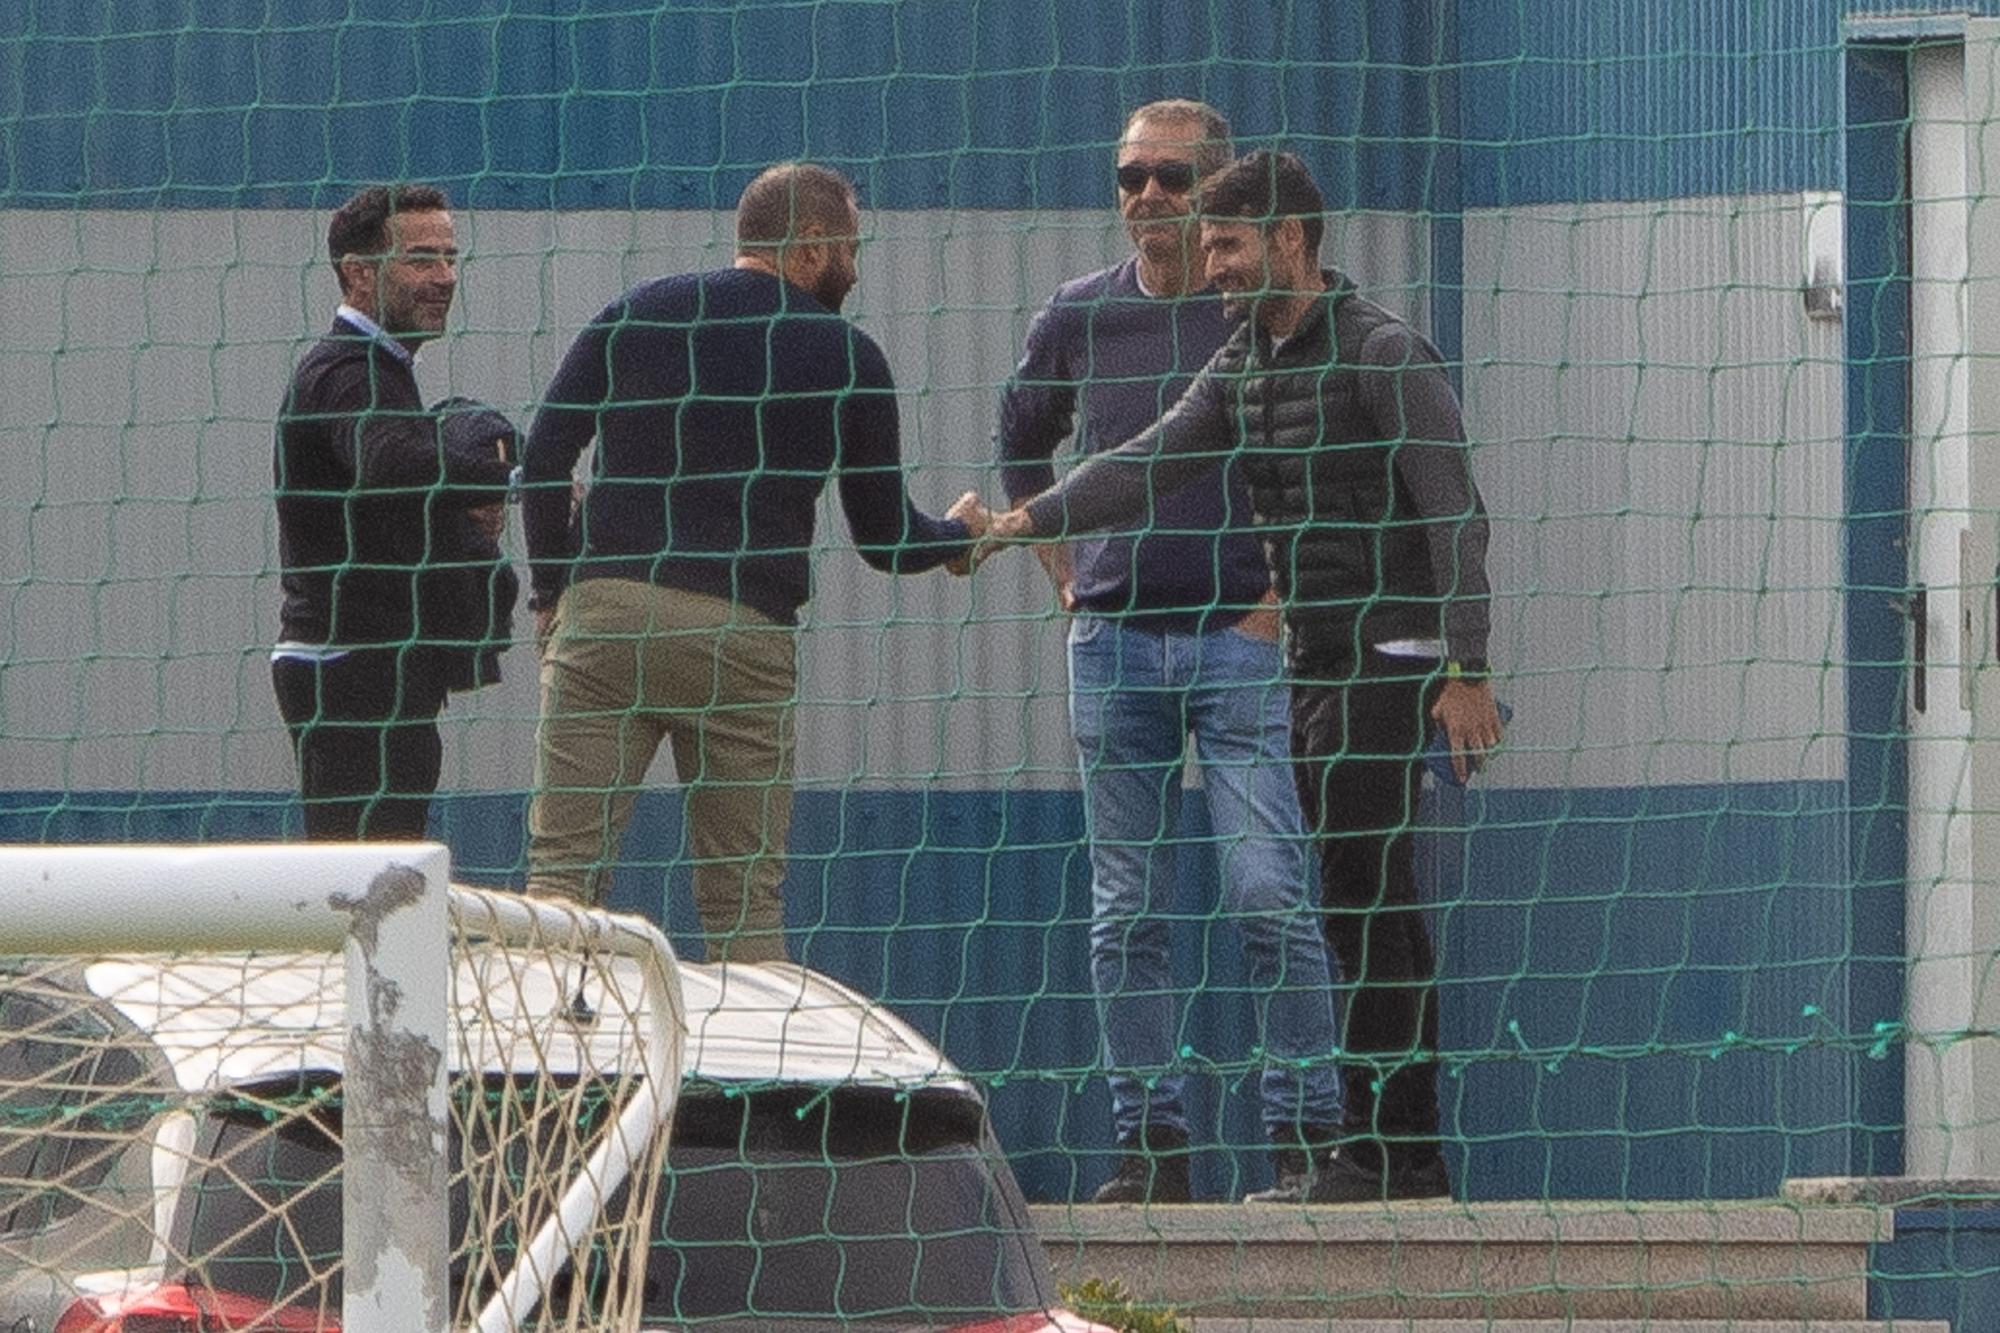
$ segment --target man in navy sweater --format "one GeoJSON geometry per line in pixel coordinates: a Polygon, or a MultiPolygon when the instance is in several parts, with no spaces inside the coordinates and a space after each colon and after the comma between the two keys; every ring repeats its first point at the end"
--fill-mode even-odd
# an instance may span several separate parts
{"type": "MultiPolygon", "coordinates": [[[[1191,734],[1202,769],[1222,876],[1224,910],[1239,928],[1265,1032],[1244,1037],[1270,1054],[1260,1087],[1265,1125],[1272,1138],[1297,1140],[1301,1127],[1338,1120],[1334,1021],[1327,950],[1309,907],[1304,831],[1290,773],[1287,690],[1277,641],[1278,613],[1241,480],[1232,466],[1160,499],[1141,525],[1036,548],[1068,612],[1072,729],[1080,754],[1093,884],[1091,974],[1101,1013],[1121,1168],[1095,1195],[1096,1202],[1187,1202],[1189,1129],[1178,1046],[1183,1023],[1169,959],[1169,920],[1174,912],[1181,757],[1191,734]]],[[[1004,489],[1016,504],[1052,484],[1051,455],[1073,431],[1083,454],[1115,447],[1154,424],[1234,327],[1215,293],[1204,288],[1189,204],[1195,180],[1229,161],[1229,125],[1215,109],[1177,99],[1142,106],[1129,117],[1116,160],[1117,200],[1136,252],[1115,266],[1065,284],[1032,324],[1022,362],[1003,397],[998,442],[1004,489]]]]}
{"type": "Polygon", "coordinates": [[[957,514],[983,511],[969,493],[940,521],[909,501],[900,464],[897,398],[887,361],[875,342],[836,313],[855,282],[860,220],[852,183],[828,168],[794,162],[767,169],[746,188],[738,206],[734,267],[643,282],[605,308],[568,350],[532,427],[524,461],[524,514],[538,624],[546,640],[530,834],[529,891],[599,901],[639,786],[661,741],[669,741],[683,783],[695,899],[712,960],[784,960],[781,891],[792,796],[797,614],[809,595],[816,501],[832,475],[861,558],[880,571],[913,574],[962,557],[975,533],[957,514]],[[584,446],[597,441],[589,486],[572,521],[570,475],[584,446]]]}
{"type": "Polygon", "coordinates": [[[284,595],[281,636],[271,658],[274,691],[294,747],[309,839],[420,840],[442,766],[438,715],[449,692],[490,679],[480,664],[494,626],[511,608],[511,589],[500,606],[491,589],[510,464],[502,456],[512,428],[503,418],[461,400],[451,412],[425,408],[412,370],[418,347],[442,333],[456,287],[458,250],[445,196],[432,186],[370,186],[343,203],[330,222],[327,244],[343,297],[330,330],[301,358],[288,387],[275,430],[274,472],[284,595]]]}

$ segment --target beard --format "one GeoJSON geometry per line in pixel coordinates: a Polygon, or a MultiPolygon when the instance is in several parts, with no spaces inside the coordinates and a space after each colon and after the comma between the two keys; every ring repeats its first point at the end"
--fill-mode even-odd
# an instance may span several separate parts
{"type": "Polygon", "coordinates": [[[379,322],[390,335],[405,338],[433,338],[442,333],[449,310],[448,303],[441,306],[430,303],[412,294],[400,294],[395,300],[386,303],[379,322]]]}
{"type": "Polygon", "coordinates": [[[822,268],[808,289],[815,299],[830,311],[839,312],[846,298],[858,281],[858,272],[851,263],[843,264],[830,264],[822,268]]]}
{"type": "Polygon", "coordinates": [[[851,281],[829,278],[821,278],[812,290],[813,297],[830,311],[838,312],[844,303],[845,298],[853,285],[851,281]]]}

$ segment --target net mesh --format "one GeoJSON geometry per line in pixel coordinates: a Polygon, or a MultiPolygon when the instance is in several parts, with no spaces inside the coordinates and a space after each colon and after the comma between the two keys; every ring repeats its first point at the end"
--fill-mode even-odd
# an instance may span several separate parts
{"type": "MultiPolygon", "coordinates": [[[[10,1316],[43,1326],[128,1328],[117,1320],[294,1328],[337,1327],[347,1278],[343,1257],[346,1006],[344,961],[338,954],[214,954],[10,958],[5,972],[0,1141],[0,1258],[10,1316]]],[[[605,933],[584,913],[503,945],[477,891],[457,890],[447,1146],[441,1174],[450,1197],[452,1327],[637,1328],[645,1252],[667,1137],[622,1116],[648,1081],[652,1025],[679,1027],[680,1015],[647,988],[642,960],[603,948],[605,933]],[[612,1139],[622,1147],[616,1168],[605,1160],[612,1139]]]]}
{"type": "MultiPolygon", "coordinates": [[[[418,369],[426,400],[462,393],[528,421],[576,332],[639,279],[729,264],[735,196],[769,162],[809,156],[852,174],[865,205],[861,279],[845,311],[881,343],[896,379],[911,492],[932,513],[968,487],[992,498],[995,401],[1056,288],[1129,255],[1109,172],[1124,114],[1153,97],[1200,96],[1230,115],[1240,149],[1282,143],[1307,159],[1329,203],[1325,256],[1436,342],[1462,401],[1492,528],[1493,666],[1514,718],[1506,748],[1473,787],[1428,790],[1416,856],[1439,958],[1439,1082],[1458,1236],[1494,1207],[1634,1218],[1658,1201],[1713,1254],[1767,1222],[1787,1288],[1847,1317],[1958,1318],[2000,1308],[1990,1211],[2000,1170],[1989,747],[1997,491],[1988,473],[1991,237],[1994,4],[1815,0],[1451,0],[638,4],[601,0],[348,0],[293,9],[256,0],[0,5],[0,838],[29,842],[270,839],[301,831],[291,754],[269,680],[279,598],[270,437],[281,386],[337,299],[321,250],[329,211],[363,182],[421,177],[451,191],[465,255],[458,307],[418,369]],[[1832,1268],[1801,1237],[1862,1215],[1832,1268]],[[1795,1183],[1908,1175],[1905,1186],[1795,1183]]],[[[833,502],[821,509],[795,692],[798,784],[784,893],[793,956],[902,1014],[981,1087],[1011,1171],[1088,1278],[1112,1272],[1078,1205],[1118,1168],[1089,960],[1092,896],[1062,613],[1030,559],[1001,557],[970,582],[883,578],[862,567],[833,502]]],[[[1255,1095],[1266,1057],[1201,765],[1168,788],[1180,819],[1135,840],[1156,851],[1154,912],[1171,923],[1167,1057],[1139,1077],[1185,1076],[1195,1196],[1229,1201],[1273,1178],[1255,1095]]],[[[1248,1313],[1416,1309],[1418,1274],[1448,1273],[1456,1310],[1571,1314],[1584,1287],[1628,1311],[1679,1288],[1693,1310],[1743,1309],[1753,1277],[1577,1276],[1566,1222],[1544,1238],[1532,1278],[1406,1261],[1429,1233],[1399,1212],[1354,1239],[1400,1257],[1358,1279],[1371,1306],[1297,1279],[1287,1308],[1237,1259],[1215,1286],[1248,1313]]],[[[495,686],[453,697],[432,827],[473,879],[520,884],[540,696],[525,610],[495,686]]],[[[646,778],[608,890],[699,955],[681,773],[664,753],[646,778]]],[[[125,1110],[78,1086],[56,1133],[8,1130],[9,1177],[120,1180],[125,1110]]],[[[1142,1303],[1184,1300],[1171,1236],[1147,1231],[1125,1285],[1142,1303]]],[[[144,1192],[117,1185],[102,1234],[165,1244],[144,1192]]],[[[23,1187],[15,1215],[100,1217],[97,1189],[23,1187]]],[[[1268,1220],[1231,1213],[1214,1233],[1239,1257],[1268,1220]]],[[[51,1240],[6,1240],[40,1272],[51,1240]]],[[[302,1134],[326,1114],[286,1102],[302,1134]]]]}

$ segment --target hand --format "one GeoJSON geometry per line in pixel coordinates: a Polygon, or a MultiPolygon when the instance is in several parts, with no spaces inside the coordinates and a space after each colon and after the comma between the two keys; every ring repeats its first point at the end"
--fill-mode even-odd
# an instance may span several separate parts
{"type": "Polygon", "coordinates": [[[1000,549],[1033,536],[1034,532],[1032,520],[1026,510],[1017,508],[992,516],[983,538],[974,546],[971,557],[971,568],[976,569],[1000,549]]]}
{"type": "Polygon", "coordinates": [[[1431,710],[1431,718],[1443,727],[1451,749],[1453,769],[1460,783],[1465,783],[1502,739],[1503,727],[1488,681],[1461,679],[1448,680],[1431,710]]]}
{"type": "Polygon", "coordinates": [[[1270,589],[1254,608],[1238,621],[1236,627],[1240,632],[1250,637],[1266,641],[1274,642],[1280,637],[1281,619],[1278,596],[1275,589],[1270,589]]]}
{"type": "Polygon", "coordinates": [[[958,576],[968,576],[976,566],[974,555],[982,538],[988,530],[992,516],[975,491],[966,491],[947,511],[945,517],[963,522],[972,540],[962,554],[946,564],[949,571],[958,576]]]}
{"type": "Polygon", "coordinates": [[[991,521],[991,511],[985,506],[976,492],[968,490],[961,495],[947,511],[945,517],[964,523],[972,537],[976,539],[984,535],[991,521]]]}
{"type": "Polygon", "coordinates": [[[498,542],[505,531],[506,518],[504,501],[471,507],[468,512],[477,530],[488,540],[498,542]]]}
{"type": "Polygon", "coordinates": [[[1062,610],[1073,613],[1079,608],[1074,590],[1074,567],[1070,547],[1063,543],[1051,543],[1034,546],[1034,554],[1053,584],[1062,610]]]}

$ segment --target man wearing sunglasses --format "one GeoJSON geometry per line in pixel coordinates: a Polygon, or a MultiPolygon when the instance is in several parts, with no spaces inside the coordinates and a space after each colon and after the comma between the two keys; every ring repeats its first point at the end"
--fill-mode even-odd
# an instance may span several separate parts
{"type": "MultiPolygon", "coordinates": [[[[1160,499],[1142,524],[1036,549],[1069,621],[1070,714],[1080,759],[1093,880],[1091,971],[1100,1011],[1121,1167],[1095,1195],[1097,1202],[1188,1202],[1189,1131],[1178,1052],[1182,999],[1174,994],[1168,923],[1175,912],[1182,758],[1190,734],[1201,762],[1227,911],[1237,921],[1266,1030],[1252,1037],[1271,1057],[1259,1084],[1266,1128],[1274,1140],[1297,1141],[1302,1128],[1338,1120],[1337,1077],[1325,1061],[1336,1043],[1327,953],[1309,904],[1301,815],[1289,768],[1288,706],[1269,571],[1249,527],[1248,497],[1233,466],[1160,499]]],[[[1229,335],[1234,323],[1205,284],[1190,203],[1197,179],[1229,162],[1229,124],[1215,109],[1195,101],[1155,101],[1131,113],[1120,141],[1115,172],[1118,207],[1135,252],[1118,264],[1063,285],[1031,325],[1023,358],[1002,399],[997,443],[1003,487],[1015,504],[1053,483],[1052,455],[1068,436],[1085,455],[1116,446],[1153,425],[1229,335]]]]}
{"type": "Polygon", "coordinates": [[[1320,265],[1324,201],[1303,160],[1290,153],[1257,152],[1203,180],[1199,205],[1205,273],[1246,320],[1158,423],[1013,511],[992,517],[979,554],[1026,537],[1070,538],[1157,510],[1163,496],[1216,472],[1218,459],[1242,464],[1284,606],[1300,799],[1319,837],[1325,927],[1347,983],[1343,1118],[1278,1147],[1279,1184],[1253,1201],[1355,1202],[1448,1196],[1437,1087],[1438,1016],[1434,953],[1415,876],[1412,834],[1428,732],[1441,729],[1459,782],[1502,740],[1503,724],[1486,675],[1491,593],[1485,566],[1489,532],[1458,403],[1438,350],[1401,318],[1360,296],[1348,276],[1320,265]]]}

